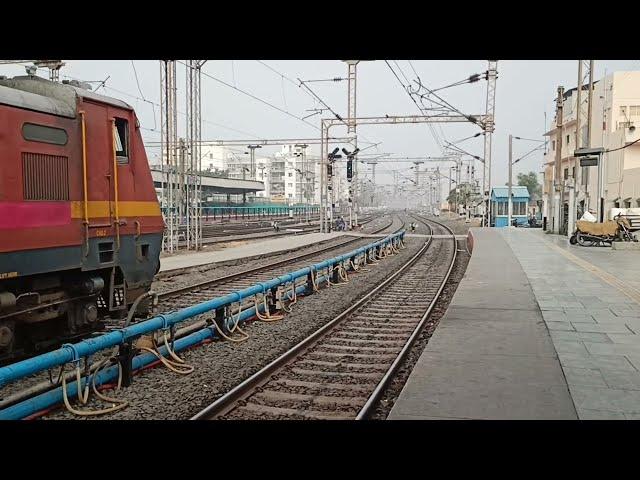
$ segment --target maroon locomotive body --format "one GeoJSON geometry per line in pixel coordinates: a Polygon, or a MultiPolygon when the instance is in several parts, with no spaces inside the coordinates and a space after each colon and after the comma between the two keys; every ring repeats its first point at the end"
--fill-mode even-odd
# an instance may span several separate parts
{"type": "Polygon", "coordinates": [[[26,76],[10,79],[0,78],[0,359],[26,349],[42,348],[68,338],[100,328],[103,316],[123,316],[136,299],[149,290],[153,278],[158,269],[164,224],[135,113],[129,105],[119,100],[100,95],[74,85],[51,82],[37,77],[26,76]]]}

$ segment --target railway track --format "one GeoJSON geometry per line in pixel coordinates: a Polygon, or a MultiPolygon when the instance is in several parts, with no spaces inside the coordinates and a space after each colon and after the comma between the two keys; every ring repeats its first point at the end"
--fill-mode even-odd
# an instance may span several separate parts
{"type": "MultiPolygon", "coordinates": [[[[341,249],[351,250],[354,242],[371,243],[368,239],[353,238],[339,244],[330,246],[314,252],[295,256],[250,270],[246,270],[240,273],[205,281],[198,284],[165,292],[159,296],[163,299],[162,307],[164,311],[193,305],[195,303],[222,295],[226,292],[237,290],[262,279],[270,279],[278,275],[278,270],[273,271],[276,266],[284,272],[300,266],[305,266],[315,261],[312,257],[326,258],[326,251],[341,249]],[[252,272],[251,281],[245,278],[252,272]]],[[[56,388],[57,382],[36,383],[27,382],[24,390],[15,389],[5,398],[0,398],[0,408],[5,408],[38,394],[56,388]]],[[[185,322],[185,326],[175,332],[175,338],[180,338],[202,327],[198,324],[206,322],[196,320],[195,322],[185,322]]],[[[389,229],[396,231],[404,228],[404,222],[399,218],[394,216],[389,223],[372,233],[378,233],[389,229]]],[[[121,328],[123,320],[115,320],[107,325],[105,329],[109,330],[121,328]]],[[[43,381],[46,376],[40,375],[43,381]]],[[[70,375],[68,381],[72,380],[70,375]]]]}
{"type": "MultiPolygon", "coordinates": [[[[358,242],[365,244],[370,243],[370,239],[351,238],[337,244],[333,244],[313,252],[300,254],[293,256],[251,269],[217,278],[207,280],[186,286],[159,293],[158,297],[162,302],[162,309],[166,311],[188,306],[236,291],[283,274],[289,271],[307,266],[311,263],[325,259],[328,251],[335,251],[336,256],[343,250],[353,250],[353,243],[358,242]]],[[[386,232],[393,233],[404,228],[404,222],[398,217],[394,216],[390,223],[370,233],[374,234],[386,232]]],[[[302,278],[299,283],[305,283],[302,278]]]]}
{"type": "MultiPolygon", "coordinates": [[[[228,241],[257,240],[295,234],[302,234],[316,232],[319,228],[319,221],[315,220],[310,224],[280,223],[282,231],[274,232],[272,226],[250,226],[234,224],[227,226],[222,225],[218,226],[203,226],[202,237],[202,244],[224,243],[228,241]],[[225,237],[234,237],[226,241],[225,237]],[[256,234],[262,234],[257,237],[256,234]],[[291,229],[291,231],[286,230],[291,229]]],[[[369,218],[365,218],[360,223],[362,226],[368,223],[373,219],[369,218]]],[[[179,247],[186,245],[186,241],[182,240],[177,242],[179,247]]],[[[182,238],[186,235],[186,230],[181,230],[179,233],[182,238]]],[[[261,222],[263,225],[269,222],[261,222]]]]}
{"type": "Polygon", "coordinates": [[[372,410],[374,405],[420,332],[448,279],[456,259],[457,243],[452,231],[443,224],[420,217],[414,217],[429,227],[429,233],[451,235],[451,238],[429,239],[417,253],[396,272],[367,295],[330,322],[194,416],[193,420],[227,419],[365,419],[372,410]]]}

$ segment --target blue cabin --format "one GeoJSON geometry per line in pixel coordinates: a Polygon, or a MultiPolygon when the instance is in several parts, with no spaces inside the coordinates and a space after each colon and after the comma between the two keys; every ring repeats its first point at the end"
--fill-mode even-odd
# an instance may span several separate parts
{"type": "MultiPolygon", "coordinates": [[[[491,226],[500,227],[504,227],[508,225],[508,186],[503,186],[499,187],[493,187],[491,195],[491,226]]],[[[526,186],[512,186],[512,223],[514,220],[521,224],[526,225],[528,221],[528,205],[530,197],[528,190],[526,186]]]]}

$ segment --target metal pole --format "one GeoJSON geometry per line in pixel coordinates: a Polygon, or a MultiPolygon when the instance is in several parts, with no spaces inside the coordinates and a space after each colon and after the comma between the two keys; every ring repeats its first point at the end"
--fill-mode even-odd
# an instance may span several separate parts
{"type": "Polygon", "coordinates": [[[513,165],[512,154],[512,143],[513,137],[510,133],[509,138],[509,146],[508,169],[509,178],[508,187],[508,221],[507,226],[510,227],[512,223],[512,207],[513,209],[512,200],[512,169],[513,165]]]}
{"type": "Polygon", "coordinates": [[[554,205],[555,215],[553,216],[554,220],[553,232],[559,234],[561,230],[562,220],[563,188],[562,190],[562,135],[563,113],[564,87],[560,86],[557,91],[558,92],[556,110],[556,153],[554,175],[554,193],[555,197],[554,205]]]}
{"type": "MultiPolygon", "coordinates": [[[[348,127],[348,133],[354,133],[354,138],[352,142],[354,152],[357,147],[356,118],[356,95],[357,73],[357,64],[360,62],[356,60],[350,60],[346,62],[348,66],[348,119],[347,123],[348,127]]],[[[354,157],[354,162],[352,174],[352,194],[350,195],[352,202],[349,203],[350,227],[353,228],[358,222],[359,207],[358,196],[358,164],[357,157],[354,157]]]]}
{"type": "Polygon", "coordinates": [[[302,185],[304,189],[304,197],[306,204],[305,211],[306,209],[306,217],[307,223],[309,220],[309,181],[310,177],[307,159],[306,154],[306,149],[308,146],[308,144],[295,144],[295,147],[301,148],[302,152],[302,163],[303,181],[302,185]]]}
{"type": "Polygon", "coordinates": [[[451,204],[449,199],[451,194],[452,188],[452,171],[453,167],[449,167],[449,187],[447,201],[449,208],[449,214],[450,216],[451,204]]]}
{"type": "MultiPolygon", "coordinates": [[[[320,231],[321,233],[325,232],[325,218],[326,214],[325,207],[325,190],[324,186],[325,178],[326,166],[325,161],[324,142],[324,138],[321,143],[320,166],[320,180],[319,184],[320,196],[320,231]]],[[[324,123],[323,126],[322,135],[324,135],[324,123]]]]}
{"type": "MultiPolygon", "coordinates": [[[[243,181],[246,180],[246,168],[245,166],[241,164],[242,172],[242,177],[243,181]]],[[[247,191],[243,190],[243,206],[245,206],[246,202],[246,192],[247,191]]]]}
{"type": "MultiPolygon", "coordinates": [[[[598,168],[598,190],[597,209],[598,217],[600,222],[604,222],[604,190],[603,186],[604,172],[603,168],[604,154],[599,154],[597,170],[598,168]]],[[[587,147],[591,148],[592,128],[592,121],[593,77],[594,60],[590,60],[589,67],[589,80],[588,103],[588,110],[587,147]]],[[[605,90],[605,98],[606,96],[606,88],[605,90]]]]}
{"type": "Polygon", "coordinates": [[[598,156],[598,163],[597,167],[598,179],[598,196],[597,215],[599,223],[604,221],[603,186],[603,170],[602,165],[604,158],[604,154],[600,153],[598,156]]]}
{"type": "MultiPolygon", "coordinates": [[[[580,187],[577,177],[582,178],[582,171],[579,167],[577,157],[573,156],[570,162],[569,175],[571,182],[569,195],[568,222],[568,234],[571,234],[575,228],[575,223],[577,216],[577,206],[578,190],[580,187]],[[577,172],[581,172],[579,176],[577,172]]],[[[578,60],[578,77],[576,103],[576,126],[575,145],[576,149],[581,148],[583,143],[581,131],[582,127],[582,76],[583,72],[582,65],[582,60],[578,60]]]]}

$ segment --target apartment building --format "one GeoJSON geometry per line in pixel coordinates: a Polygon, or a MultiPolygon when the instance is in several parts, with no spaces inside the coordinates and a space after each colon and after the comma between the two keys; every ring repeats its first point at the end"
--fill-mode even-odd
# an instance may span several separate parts
{"type": "MultiPolygon", "coordinates": [[[[318,160],[303,154],[302,148],[294,145],[283,145],[280,151],[269,157],[262,157],[256,158],[256,180],[264,182],[265,190],[257,193],[255,197],[267,202],[293,204],[300,203],[314,203],[316,188],[316,175],[315,164],[318,160]]],[[[243,169],[245,178],[250,178],[250,156],[246,154],[230,154],[226,162],[226,167],[229,171],[230,178],[243,178],[243,169]]]]}

